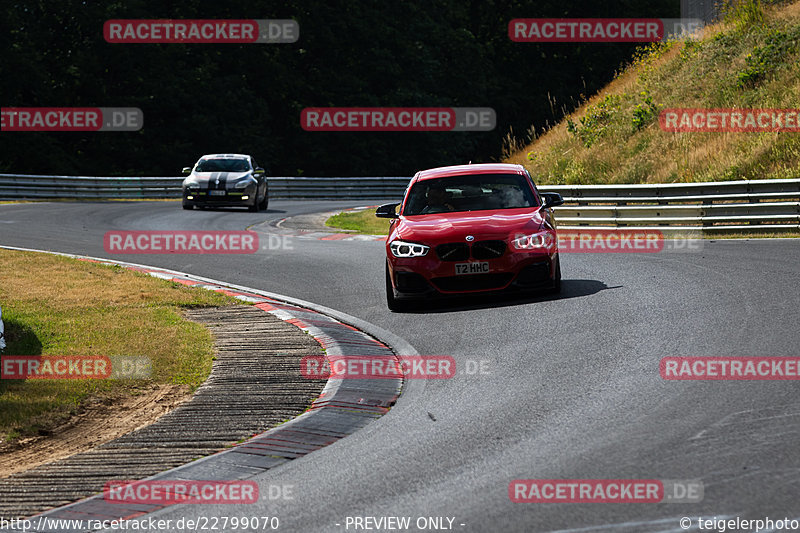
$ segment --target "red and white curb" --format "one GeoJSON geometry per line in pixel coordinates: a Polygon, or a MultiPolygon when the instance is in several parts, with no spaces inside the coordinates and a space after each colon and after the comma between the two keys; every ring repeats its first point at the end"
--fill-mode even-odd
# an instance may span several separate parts
{"type": "MultiPolygon", "coordinates": [[[[152,476],[147,480],[177,480],[224,481],[248,479],[342,439],[385,414],[397,400],[403,387],[403,378],[350,380],[329,379],[320,395],[308,411],[239,445],[174,469],[152,476]]],[[[171,270],[106,259],[39,250],[1,246],[5,249],[54,254],[103,264],[120,266],[185,285],[224,293],[249,303],[307,332],[315,338],[330,356],[394,356],[399,361],[399,356],[416,355],[416,351],[402,340],[381,330],[382,336],[392,337],[389,345],[360,330],[371,326],[358,319],[314,304],[258,290],[171,270]]],[[[159,504],[131,504],[106,502],[101,494],[29,518],[32,524],[47,523],[39,518],[87,520],[127,520],[141,517],[169,505],[159,504]]],[[[33,533],[50,533],[50,529],[28,529],[33,533]]]]}

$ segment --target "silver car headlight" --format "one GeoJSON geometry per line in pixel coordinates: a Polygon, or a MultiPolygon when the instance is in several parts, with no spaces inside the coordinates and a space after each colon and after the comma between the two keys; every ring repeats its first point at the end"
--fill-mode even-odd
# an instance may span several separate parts
{"type": "Polygon", "coordinates": [[[394,240],[390,245],[390,250],[395,257],[402,258],[422,257],[426,255],[429,251],[431,247],[416,243],[412,243],[400,240],[394,240]]]}
{"type": "Polygon", "coordinates": [[[248,178],[241,180],[234,184],[234,189],[244,189],[251,185],[255,185],[255,180],[252,180],[254,179],[248,177],[248,178]]]}
{"type": "Polygon", "coordinates": [[[196,181],[192,180],[185,180],[183,184],[184,187],[191,190],[196,190],[200,188],[200,184],[196,181]]]}

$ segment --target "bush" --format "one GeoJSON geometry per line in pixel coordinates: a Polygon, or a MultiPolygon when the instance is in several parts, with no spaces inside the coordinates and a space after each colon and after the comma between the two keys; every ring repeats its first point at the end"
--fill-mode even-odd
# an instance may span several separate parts
{"type": "Polygon", "coordinates": [[[645,126],[652,122],[659,112],[662,106],[655,104],[648,90],[640,92],[640,96],[643,98],[643,102],[637,104],[634,108],[632,114],[632,124],[635,131],[639,131],[645,126]]]}
{"type": "Polygon", "coordinates": [[[779,67],[787,54],[797,51],[799,27],[797,27],[790,33],[778,30],[773,30],[767,33],[764,46],[756,46],[751,53],[745,56],[746,68],[737,74],[737,84],[740,88],[751,87],[763,79],[771,72],[779,67]]]}
{"type": "Polygon", "coordinates": [[[761,0],[728,0],[723,5],[723,17],[725,21],[733,23],[741,30],[754,26],[762,26],[765,22],[765,14],[761,0]]]}

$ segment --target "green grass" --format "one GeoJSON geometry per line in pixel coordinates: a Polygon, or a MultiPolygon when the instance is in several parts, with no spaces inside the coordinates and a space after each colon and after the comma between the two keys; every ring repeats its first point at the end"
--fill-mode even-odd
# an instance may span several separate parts
{"type": "Polygon", "coordinates": [[[93,397],[110,401],[139,393],[148,383],[185,384],[196,389],[210,374],[213,354],[213,338],[205,327],[182,318],[181,309],[232,304],[238,300],[214,292],[194,289],[125,269],[46,254],[0,250],[0,271],[4,273],[0,291],[7,344],[4,355],[66,355],[147,356],[152,362],[151,380],[0,380],[0,440],[8,441],[20,437],[45,433],[67,420],[78,411],[82,403],[93,397]]]}
{"type": "Polygon", "coordinates": [[[388,235],[390,219],[380,218],[376,218],[374,209],[367,209],[360,211],[339,213],[329,218],[325,221],[326,226],[338,229],[353,231],[360,234],[377,235],[388,235]]]}
{"type": "MultiPolygon", "coordinates": [[[[356,212],[346,212],[335,215],[327,220],[325,225],[346,229],[354,230],[360,234],[379,235],[388,235],[388,219],[378,219],[372,210],[356,212]]],[[[728,234],[703,232],[702,238],[708,240],[713,239],[756,238],[800,238],[800,233],[789,231],[768,232],[762,231],[742,232],[728,234]]],[[[696,238],[697,234],[693,233],[684,237],[696,238]]],[[[702,228],[697,227],[697,231],[701,232],[702,228]]],[[[669,237],[676,237],[671,233],[669,237]]]]}
{"type": "Polygon", "coordinates": [[[757,0],[743,0],[727,13],[724,22],[706,28],[701,39],[678,42],[656,43],[640,48],[630,64],[601,92],[521,150],[507,156],[506,161],[525,165],[539,184],[606,184],[722,181],[746,179],[800,178],[800,133],[675,133],[662,131],[658,122],[658,114],[666,108],[797,108],[800,100],[800,3],[765,7],[757,0]]]}

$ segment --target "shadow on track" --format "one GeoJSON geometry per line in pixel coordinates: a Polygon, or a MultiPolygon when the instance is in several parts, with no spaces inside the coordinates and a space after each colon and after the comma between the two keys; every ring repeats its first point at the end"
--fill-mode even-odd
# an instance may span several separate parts
{"type": "Polygon", "coordinates": [[[603,282],[596,280],[580,280],[576,279],[568,280],[564,279],[562,283],[561,293],[557,294],[532,293],[522,296],[514,294],[501,294],[460,296],[438,300],[426,300],[423,307],[413,308],[403,312],[413,314],[422,314],[465,311],[521,305],[539,302],[562,300],[592,295],[604,290],[620,289],[622,286],[609,287],[603,282]]]}
{"type": "Polygon", "coordinates": [[[231,206],[195,206],[194,211],[228,212],[245,213],[256,215],[286,213],[286,211],[282,210],[269,208],[265,210],[257,212],[249,212],[246,208],[231,206]]]}
{"type": "MultiPolygon", "coordinates": [[[[8,318],[7,314],[3,319],[5,326],[5,337],[7,345],[3,355],[13,355],[17,356],[26,355],[41,355],[43,346],[40,340],[32,328],[27,325],[12,318],[8,318]]],[[[4,393],[11,385],[17,385],[24,382],[24,379],[12,380],[3,378],[0,382],[0,394],[4,393]]],[[[19,403],[15,403],[16,399],[12,397],[4,401],[5,405],[12,409],[20,407],[19,403]]]]}

